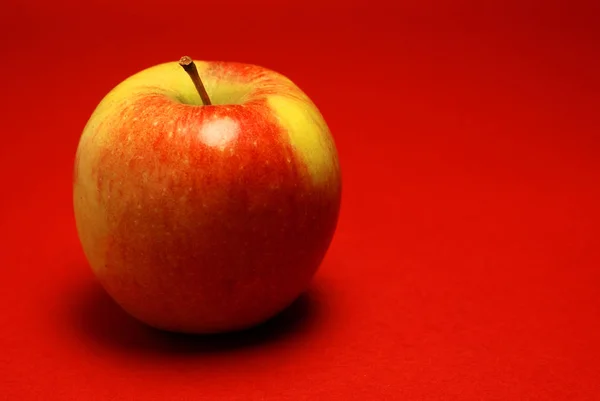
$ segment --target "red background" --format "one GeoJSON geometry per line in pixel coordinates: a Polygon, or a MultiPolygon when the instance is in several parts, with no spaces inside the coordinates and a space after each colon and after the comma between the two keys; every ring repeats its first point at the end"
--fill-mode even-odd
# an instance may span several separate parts
{"type": "Polygon", "coordinates": [[[598,400],[600,396],[600,243],[599,239],[600,117],[600,35],[598,2],[516,1],[499,2],[390,0],[216,1],[160,1],[9,2],[0,11],[1,56],[0,229],[0,400],[32,400],[598,400]],[[224,59],[262,64],[288,75],[314,99],[328,121],[337,142],[344,175],[343,203],[337,235],[310,292],[279,318],[250,333],[201,339],[158,333],[135,322],[117,308],[94,281],[77,240],[71,202],[71,178],[75,147],[85,122],[101,98],[123,78],[150,65],[179,58],[186,53],[198,59],[224,59]]]}

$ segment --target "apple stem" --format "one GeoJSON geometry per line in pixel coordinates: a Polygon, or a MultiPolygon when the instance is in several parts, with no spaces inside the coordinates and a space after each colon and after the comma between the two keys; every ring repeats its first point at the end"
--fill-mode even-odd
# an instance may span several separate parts
{"type": "Polygon", "coordinates": [[[189,56],[185,56],[180,59],[179,63],[188,74],[192,80],[199,94],[204,105],[210,105],[212,104],[202,81],[200,77],[196,66],[193,60],[189,56]]]}

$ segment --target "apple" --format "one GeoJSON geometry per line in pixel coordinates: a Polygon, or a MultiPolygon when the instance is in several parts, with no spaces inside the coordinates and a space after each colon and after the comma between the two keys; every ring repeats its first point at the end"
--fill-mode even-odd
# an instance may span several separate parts
{"type": "Polygon", "coordinates": [[[106,291],[127,313],[143,323],[162,330],[186,333],[216,333],[246,329],[270,319],[291,304],[310,284],[329,247],[336,229],[341,201],[341,174],[336,147],[329,128],[317,107],[301,89],[285,76],[261,66],[233,62],[195,61],[185,56],[181,61],[154,65],[127,78],[108,93],[93,112],[81,135],[76,153],[73,180],[73,198],[77,232],[86,258],[95,276],[106,291]]]}

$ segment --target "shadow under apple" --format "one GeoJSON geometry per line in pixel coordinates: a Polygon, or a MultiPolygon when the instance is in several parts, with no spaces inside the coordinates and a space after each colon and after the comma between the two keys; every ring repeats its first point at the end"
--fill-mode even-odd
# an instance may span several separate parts
{"type": "Polygon", "coordinates": [[[320,303],[314,289],[309,289],[285,310],[265,323],[250,329],[229,333],[205,335],[195,335],[167,332],[152,328],[138,321],[125,312],[104,290],[97,282],[90,278],[81,283],[68,305],[76,330],[81,332],[79,337],[102,346],[117,348],[118,350],[173,354],[229,352],[239,349],[266,345],[304,333],[313,327],[319,318],[320,303]]]}

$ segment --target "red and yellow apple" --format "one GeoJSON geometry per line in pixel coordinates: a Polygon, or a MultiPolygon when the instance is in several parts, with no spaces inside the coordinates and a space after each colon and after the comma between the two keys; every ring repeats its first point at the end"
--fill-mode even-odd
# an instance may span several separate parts
{"type": "Polygon", "coordinates": [[[327,125],[317,107],[301,89],[285,76],[260,66],[229,62],[195,61],[197,68],[212,104],[204,105],[192,79],[177,62],[156,65],[128,77],[105,96],[92,114],[82,133],[75,157],[73,194],[76,225],[84,253],[95,275],[110,296],[129,314],[148,325],[164,330],[191,333],[213,333],[244,329],[266,321],[287,307],[308,287],[330,245],[337,223],[341,198],[341,175],[335,144],[327,125]]]}

